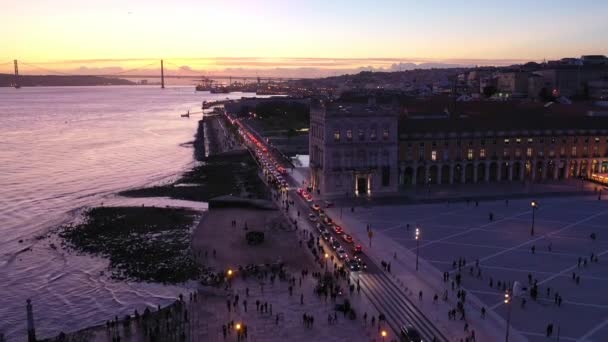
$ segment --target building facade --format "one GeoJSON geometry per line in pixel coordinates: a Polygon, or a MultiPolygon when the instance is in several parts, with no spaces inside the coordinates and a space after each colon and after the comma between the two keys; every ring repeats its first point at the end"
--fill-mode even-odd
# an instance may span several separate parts
{"type": "Polygon", "coordinates": [[[396,193],[398,189],[398,109],[379,107],[373,100],[365,104],[358,103],[316,102],[311,104],[311,112],[309,138],[309,144],[311,183],[314,192],[326,196],[366,196],[396,193]]]}
{"type": "Polygon", "coordinates": [[[508,182],[539,182],[568,179],[577,177],[590,178],[592,174],[608,172],[608,108],[596,112],[583,110],[578,114],[567,114],[553,113],[549,108],[541,107],[518,114],[504,114],[494,115],[477,111],[477,115],[446,116],[430,118],[426,116],[404,118],[400,121],[399,172],[399,183],[404,186],[437,184],[508,182]]]}

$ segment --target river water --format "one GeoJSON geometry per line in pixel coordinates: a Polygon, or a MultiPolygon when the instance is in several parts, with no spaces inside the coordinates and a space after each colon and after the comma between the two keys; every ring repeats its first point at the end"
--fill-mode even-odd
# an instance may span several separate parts
{"type": "Polygon", "coordinates": [[[71,331],[102,322],[116,315],[124,315],[137,309],[141,312],[146,306],[166,305],[174,299],[185,287],[111,281],[103,272],[107,267],[107,262],[96,258],[69,254],[60,247],[54,250],[49,239],[35,239],[53,227],[74,219],[80,208],[118,201],[111,195],[123,189],[165,181],[193,165],[193,149],[182,144],[193,140],[200,114],[192,115],[189,119],[180,117],[180,113],[200,111],[202,101],[252,95],[239,93],[225,94],[196,93],[192,87],[173,87],[162,90],[156,87],[78,87],[0,88],[0,331],[12,341],[25,341],[26,319],[25,302],[28,297],[33,300],[37,337],[48,337],[62,331],[71,331]]]}

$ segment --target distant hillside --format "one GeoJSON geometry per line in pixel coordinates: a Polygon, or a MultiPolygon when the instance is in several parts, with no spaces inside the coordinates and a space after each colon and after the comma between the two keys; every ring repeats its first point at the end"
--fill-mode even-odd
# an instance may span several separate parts
{"type": "MultiPolygon", "coordinates": [[[[135,85],[135,83],[128,80],[116,78],[110,78],[94,76],[57,76],[51,75],[33,76],[29,76],[20,76],[20,83],[22,87],[43,86],[91,86],[114,85],[135,85]]],[[[14,80],[14,75],[10,74],[0,74],[0,87],[8,87],[13,86],[14,80]]]]}

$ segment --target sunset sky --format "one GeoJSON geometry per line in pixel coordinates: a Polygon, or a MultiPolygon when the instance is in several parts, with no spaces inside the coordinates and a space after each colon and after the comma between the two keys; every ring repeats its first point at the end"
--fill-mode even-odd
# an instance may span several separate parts
{"type": "MultiPolygon", "coordinates": [[[[278,67],[286,68],[343,69],[371,66],[386,68],[400,62],[434,62],[464,64],[506,64],[517,61],[551,59],[589,54],[608,54],[608,1],[594,0],[563,1],[527,0],[494,1],[384,0],[369,1],[343,0],[282,1],[230,0],[103,0],[19,0],[3,6],[0,15],[0,72],[7,72],[1,65],[14,59],[54,70],[139,67],[162,57],[176,66],[185,66],[197,70],[221,70],[227,68],[261,69],[278,67]]],[[[24,63],[21,68],[27,72],[29,65],[24,63]]]]}

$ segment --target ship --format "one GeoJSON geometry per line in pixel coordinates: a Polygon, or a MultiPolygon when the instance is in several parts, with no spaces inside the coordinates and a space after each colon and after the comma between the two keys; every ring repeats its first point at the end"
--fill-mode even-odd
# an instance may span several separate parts
{"type": "Polygon", "coordinates": [[[230,90],[226,87],[222,86],[218,86],[220,87],[215,87],[210,90],[211,93],[215,94],[230,93],[230,90]]]}

